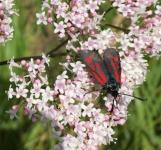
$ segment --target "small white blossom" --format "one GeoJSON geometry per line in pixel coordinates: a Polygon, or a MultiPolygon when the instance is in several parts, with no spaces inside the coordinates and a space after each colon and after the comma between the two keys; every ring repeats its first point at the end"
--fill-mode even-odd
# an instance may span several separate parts
{"type": "Polygon", "coordinates": [[[45,15],[45,12],[41,12],[43,13],[37,13],[36,16],[38,18],[37,23],[38,25],[41,24],[47,25],[47,19],[45,15]]]}

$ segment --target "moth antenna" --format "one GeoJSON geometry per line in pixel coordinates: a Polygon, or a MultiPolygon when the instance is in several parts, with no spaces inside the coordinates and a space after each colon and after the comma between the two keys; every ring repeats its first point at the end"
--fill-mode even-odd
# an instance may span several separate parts
{"type": "Polygon", "coordinates": [[[118,93],[119,95],[123,95],[135,98],[142,101],[145,101],[147,99],[139,97],[130,95],[123,93],[118,93]]]}

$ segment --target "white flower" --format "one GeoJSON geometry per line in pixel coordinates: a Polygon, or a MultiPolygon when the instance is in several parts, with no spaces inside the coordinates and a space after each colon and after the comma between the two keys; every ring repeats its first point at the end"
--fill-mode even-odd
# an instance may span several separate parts
{"type": "Polygon", "coordinates": [[[26,89],[24,85],[20,85],[19,87],[16,87],[16,98],[24,97],[25,99],[27,97],[28,89],[26,89]]]}
{"type": "Polygon", "coordinates": [[[17,113],[18,109],[19,109],[18,105],[16,105],[12,106],[12,108],[10,110],[6,111],[10,116],[10,119],[18,118],[17,113]]]}
{"type": "Polygon", "coordinates": [[[71,65],[73,69],[72,69],[74,73],[76,73],[83,70],[83,66],[84,67],[86,66],[79,61],[75,62],[77,63],[70,63],[70,65],[71,65]]]}
{"type": "Polygon", "coordinates": [[[157,10],[156,8],[155,12],[157,15],[161,15],[161,6],[159,5],[156,6],[157,10]]]}
{"type": "Polygon", "coordinates": [[[36,80],[36,81],[33,85],[33,89],[30,90],[31,93],[34,94],[35,98],[39,98],[41,93],[43,92],[42,88],[41,90],[42,84],[40,80],[36,80]]]}
{"type": "Polygon", "coordinates": [[[15,94],[15,93],[12,87],[10,85],[8,92],[8,98],[11,99],[12,99],[15,94]]]}
{"type": "Polygon", "coordinates": [[[49,66],[50,59],[49,58],[49,57],[44,54],[42,54],[43,61],[49,66]]]}
{"type": "Polygon", "coordinates": [[[63,33],[64,35],[65,31],[66,26],[67,27],[64,23],[65,22],[61,21],[57,24],[58,23],[54,23],[55,28],[54,33],[63,33]]]}
{"type": "Polygon", "coordinates": [[[98,3],[96,1],[90,0],[89,1],[88,9],[93,13],[99,8],[98,5],[98,3]]]}
{"type": "Polygon", "coordinates": [[[47,25],[47,17],[45,16],[45,12],[41,12],[43,13],[37,13],[36,16],[38,18],[37,23],[38,25],[42,23],[42,24],[47,25]]]}
{"type": "Polygon", "coordinates": [[[47,86],[45,90],[42,92],[42,96],[43,98],[42,99],[47,102],[49,101],[47,100],[53,101],[53,99],[54,91],[49,88],[51,87],[47,86]]]}
{"type": "Polygon", "coordinates": [[[91,117],[93,109],[94,104],[92,103],[90,103],[90,104],[86,106],[87,105],[82,104],[81,106],[83,110],[82,115],[84,118],[86,116],[91,117]]]}

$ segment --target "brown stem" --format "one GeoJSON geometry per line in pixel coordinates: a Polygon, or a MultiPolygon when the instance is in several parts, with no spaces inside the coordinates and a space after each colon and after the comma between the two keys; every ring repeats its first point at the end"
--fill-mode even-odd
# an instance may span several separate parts
{"type": "Polygon", "coordinates": [[[123,28],[110,24],[105,24],[104,27],[107,26],[108,26],[115,29],[122,31],[126,33],[128,33],[130,30],[123,28]]]}
{"type": "MultiPolygon", "coordinates": [[[[53,57],[59,56],[63,56],[67,54],[68,53],[64,52],[54,53],[56,52],[63,46],[68,42],[69,38],[68,38],[56,47],[47,53],[46,55],[52,58],[53,57]]],[[[12,59],[16,62],[19,62],[23,60],[30,60],[32,57],[34,60],[38,59],[42,59],[42,56],[40,55],[36,56],[33,56],[23,57],[12,59]]],[[[11,59],[3,61],[0,62],[0,66],[3,65],[8,65],[9,64],[11,59]]]]}
{"type": "Polygon", "coordinates": [[[51,57],[52,56],[54,52],[58,51],[60,48],[66,44],[67,44],[67,43],[70,38],[68,37],[67,39],[60,44],[55,48],[47,53],[47,56],[51,57]]]}

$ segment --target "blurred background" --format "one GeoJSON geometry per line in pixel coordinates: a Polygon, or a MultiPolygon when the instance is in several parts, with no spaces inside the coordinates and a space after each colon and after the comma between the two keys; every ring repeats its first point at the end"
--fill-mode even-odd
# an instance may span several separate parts
{"type": "MultiPolygon", "coordinates": [[[[116,144],[112,144],[109,146],[102,146],[101,150],[161,150],[161,58],[157,59],[151,58],[147,58],[149,62],[149,69],[146,82],[135,91],[135,95],[148,98],[146,99],[148,100],[144,102],[135,100],[129,105],[129,116],[127,122],[122,126],[116,127],[116,132],[115,137],[118,138],[116,144]]],[[[22,113],[17,120],[10,120],[8,115],[5,111],[9,109],[13,103],[9,101],[5,92],[9,86],[9,70],[7,65],[5,66],[0,66],[0,150],[48,150],[54,145],[54,141],[52,136],[52,132],[49,125],[46,125],[41,122],[36,122],[34,123],[28,120],[22,113]]],[[[39,55],[43,52],[47,52],[55,47],[59,43],[61,42],[53,33],[52,27],[45,27],[36,25],[36,18],[35,13],[40,11],[41,5],[40,1],[36,1],[30,0],[27,1],[15,0],[16,4],[16,9],[18,10],[19,16],[14,17],[14,28],[15,30],[13,39],[4,45],[0,45],[0,61],[15,57],[30,56],[35,55],[39,55]]],[[[55,77],[60,71],[57,66],[58,62],[65,59],[61,57],[52,59],[51,66],[49,70],[49,78],[52,83],[55,77]]],[[[122,21],[123,21],[121,16],[117,15],[115,10],[111,10],[106,17],[106,22],[119,26],[122,21]]],[[[101,10],[106,10],[110,5],[103,5],[101,10]]],[[[128,22],[124,22],[123,25],[125,28],[128,24],[128,22]]],[[[63,47],[61,51],[65,50],[63,47]]]]}

